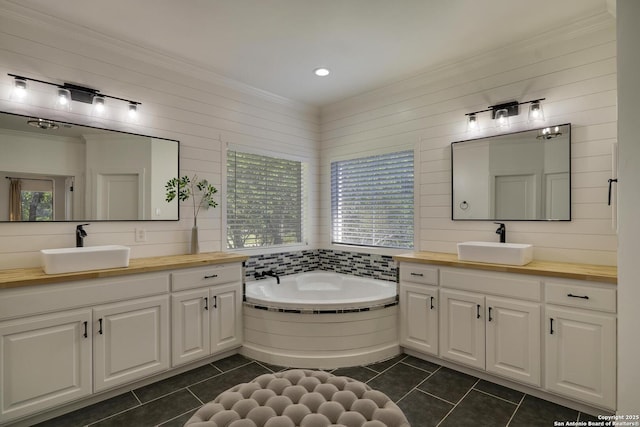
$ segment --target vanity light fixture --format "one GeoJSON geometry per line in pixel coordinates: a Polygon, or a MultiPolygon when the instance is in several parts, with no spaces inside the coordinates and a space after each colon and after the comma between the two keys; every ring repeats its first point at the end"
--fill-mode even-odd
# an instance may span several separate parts
{"type": "Polygon", "coordinates": [[[562,135],[562,133],[559,126],[556,126],[552,128],[551,127],[547,127],[539,130],[537,135],[536,138],[539,139],[548,140],[562,135]]]}
{"type": "Polygon", "coordinates": [[[481,110],[465,114],[467,117],[467,129],[470,131],[478,129],[478,114],[481,113],[491,111],[491,118],[496,121],[496,126],[501,129],[509,127],[509,117],[516,116],[520,114],[520,105],[526,104],[530,104],[529,115],[529,120],[544,120],[544,117],[542,107],[542,102],[546,98],[542,98],[533,100],[521,102],[516,101],[512,101],[500,104],[493,105],[484,110],[481,110]]]}
{"type": "MultiPolygon", "coordinates": [[[[20,89],[26,96],[27,86],[27,81],[31,81],[43,84],[57,87],[56,96],[56,104],[57,108],[63,108],[69,110],[71,106],[71,101],[75,101],[94,105],[94,112],[101,113],[105,108],[105,99],[108,98],[125,102],[129,105],[128,109],[130,117],[134,117],[137,111],[137,107],[142,103],[101,93],[99,90],[69,83],[58,84],[8,73],[8,75],[14,78],[14,92],[20,89]]],[[[17,100],[18,96],[16,93],[15,97],[17,100]]]]}
{"type": "Polygon", "coordinates": [[[331,71],[327,68],[323,67],[320,67],[313,70],[314,74],[319,77],[325,77],[329,75],[331,71]]]}

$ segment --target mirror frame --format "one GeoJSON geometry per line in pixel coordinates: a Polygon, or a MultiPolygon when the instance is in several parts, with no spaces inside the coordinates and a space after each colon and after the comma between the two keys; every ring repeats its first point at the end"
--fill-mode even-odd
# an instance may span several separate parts
{"type": "MultiPolygon", "coordinates": [[[[28,115],[15,113],[7,111],[0,111],[0,114],[5,114],[17,117],[22,117],[26,119],[39,119],[54,122],[59,125],[70,125],[76,127],[80,127],[116,133],[118,134],[148,138],[166,141],[176,142],[176,154],[177,178],[180,178],[180,141],[173,139],[131,132],[84,124],[55,119],[46,118],[38,115],[28,115]]],[[[40,223],[44,224],[59,223],[94,222],[108,223],[109,222],[174,222],[180,220],[180,204],[176,197],[175,201],[178,205],[176,218],[166,219],[94,219],[88,218],[63,220],[41,221],[0,221],[0,224],[33,224],[40,223]]],[[[5,128],[11,130],[13,129],[5,128]]]]}
{"type": "Polygon", "coordinates": [[[483,137],[457,141],[452,142],[450,150],[451,180],[451,195],[450,204],[452,221],[521,221],[550,222],[568,222],[572,220],[572,197],[571,193],[572,171],[571,165],[572,161],[571,154],[571,123],[562,123],[536,128],[513,132],[504,133],[483,137]],[[536,219],[521,219],[499,218],[454,218],[455,208],[454,179],[454,145],[461,143],[470,143],[483,141],[487,142],[492,139],[512,135],[521,134],[526,132],[539,131],[546,128],[552,128],[558,126],[568,126],[568,180],[569,190],[568,215],[568,219],[550,219],[546,218],[536,219]]]}

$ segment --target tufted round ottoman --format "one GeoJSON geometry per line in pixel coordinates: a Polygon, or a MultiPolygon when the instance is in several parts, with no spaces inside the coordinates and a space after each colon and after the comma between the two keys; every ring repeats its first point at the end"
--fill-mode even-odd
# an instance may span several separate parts
{"type": "Polygon", "coordinates": [[[294,369],[272,374],[265,374],[258,377],[251,382],[237,385],[221,394],[198,410],[187,422],[184,426],[197,427],[369,427],[411,427],[400,409],[383,393],[372,389],[365,384],[347,377],[335,376],[327,372],[298,369],[294,369]]]}

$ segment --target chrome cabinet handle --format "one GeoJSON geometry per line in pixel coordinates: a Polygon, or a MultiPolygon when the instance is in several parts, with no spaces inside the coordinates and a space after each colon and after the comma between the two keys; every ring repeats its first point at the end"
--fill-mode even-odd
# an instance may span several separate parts
{"type": "Polygon", "coordinates": [[[213,307],[216,308],[217,308],[217,296],[212,297],[214,298],[214,303],[213,307]]]}
{"type": "Polygon", "coordinates": [[[99,328],[98,333],[102,335],[103,333],[103,320],[101,317],[99,320],[99,328]]]}
{"type": "Polygon", "coordinates": [[[83,337],[86,338],[88,337],[88,322],[86,321],[82,322],[84,323],[84,330],[83,337]]]}
{"type": "Polygon", "coordinates": [[[217,278],[218,276],[217,274],[214,274],[210,275],[206,275],[205,274],[204,279],[214,278],[217,278]]]}
{"type": "Polygon", "coordinates": [[[480,314],[480,308],[481,308],[480,304],[477,304],[477,319],[480,319],[481,315],[480,314]]]}
{"type": "Polygon", "coordinates": [[[434,298],[432,295],[430,298],[430,309],[433,310],[434,308],[434,298]]]}
{"type": "Polygon", "coordinates": [[[206,310],[210,309],[208,307],[208,297],[204,297],[205,304],[204,309],[206,310]]]}
{"type": "Polygon", "coordinates": [[[493,320],[492,315],[492,307],[489,307],[488,310],[488,321],[491,322],[493,320]]]}
{"type": "Polygon", "coordinates": [[[411,272],[410,275],[413,276],[423,277],[424,275],[423,273],[419,273],[411,272]]]}
{"type": "Polygon", "coordinates": [[[550,318],[550,333],[551,335],[554,334],[553,323],[554,319],[552,318],[550,318]]]}

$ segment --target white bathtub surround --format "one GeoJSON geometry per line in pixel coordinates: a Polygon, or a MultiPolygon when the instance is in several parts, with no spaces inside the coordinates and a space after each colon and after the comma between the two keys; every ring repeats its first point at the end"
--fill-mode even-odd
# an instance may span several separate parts
{"type": "Polygon", "coordinates": [[[397,334],[397,292],[395,283],[325,272],[313,272],[283,277],[279,285],[272,279],[246,283],[246,302],[243,307],[244,331],[243,355],[265,362],[283,366],[303,368],[316,367],[326,369],[367,364],[397,355],[400,351],[397,334]]]}
{"type": "Polygon", "coordinates": [[[248,282],[245,290],[246,302],[252,305],[278,309],[297,310],[303,313],[315,313],[348,310],[362,311],[396,304],[397,288],[396,283],[329,272],[317,271],[281,277],[279,285],[274,277],[263,280],[248,282]]]}

